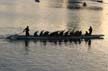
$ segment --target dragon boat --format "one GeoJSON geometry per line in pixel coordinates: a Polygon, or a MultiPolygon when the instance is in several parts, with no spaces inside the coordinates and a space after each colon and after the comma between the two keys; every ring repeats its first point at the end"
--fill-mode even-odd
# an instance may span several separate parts
{"type": "Polygon", "coordinates": [[[29,35],[31,36],[19,35],[11,35],[7,37],[7,39],[14,40],[77,40],[82,39],[86,40],[97,39],[103,39],[103,36],[105,35],[87,35],[73,36],[37,36],[29,35]]]}

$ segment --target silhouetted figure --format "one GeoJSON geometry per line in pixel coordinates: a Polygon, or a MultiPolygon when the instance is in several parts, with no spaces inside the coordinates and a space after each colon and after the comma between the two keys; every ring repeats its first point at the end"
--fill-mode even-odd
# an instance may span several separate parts
{"type": "Polygon", "coordinates": [[[44,30],[42,30],[39,35],[39,36],[43,36],[44,32],[44,30]]]}
{"type": "Polygon", "coordinates": [[[70,36],[69,35],[69,31],[67,31],[64,33],[64,37],[70,36]]]}
{"type": "Polygon", "coordinates": [[[75,36],[75,28],[74,26],[73,31],[72,29],[69,33],[69,36],[75,36]]]}
{"type": "Polygon", "coordinates": [[[38,32],[37,30],[34,34],[34,36],[38,36],[38,32]]]}
{"type": "Polygon", "coordinates": [[[70,31],[69,36],[74,36],[74,31],[72,31],[74,30],[70,31]]]}
{"type": "Polygon", "coordinates": [[[92,33],[92,27],[90,25],[89,31],[89,35],[93,34],[92,33]]]}
{"type": "Polygon", "coordinates": [[[86,31],[85,35],[89,35],[90,34],[86,31]]]}
{"type": "Polygon", "coordinates": [[[76,31],[74,35],[76,36],[80,36],[81,32],[80,31],[76,31]]]}
{"type": "Polygon", "coordinates": [[[43,36],[44,36],[48,37],[49,35],[49,31],[45,31],[43,34],[43,36]]]}
{"type": "Polygon", "coordinates": [[[55,32],[50,33],[50,36],[57,37],[59,35],[59,31],[55,31],[55,32]]]}
{"type": "Polygon", "coordinates": [[[86,7],[87,5],[86,1],[85,3],[84,1],[83,6],[86,7]]]}
{"type": "Polygon", "coordinates": [[[35,2],[40,2],[40,0],[35,0],[35,2]]]}
{"type": "Polygon", "coordinates": [[[65,31],[60,31],[59,34],[59,36],[63,36],[64,32],[65,31]]]}
{"type": "Polygon", "coordinates": [[[79,35],[81,36],[82,35],[82,31],[79,31],[79,35]]]}
{"type": "Polygon", "coordinates": [[[26,36],[30,36],[29,31],[29,26],[28,26],[22,31],[26,33],[25,34],[26,36]]]}

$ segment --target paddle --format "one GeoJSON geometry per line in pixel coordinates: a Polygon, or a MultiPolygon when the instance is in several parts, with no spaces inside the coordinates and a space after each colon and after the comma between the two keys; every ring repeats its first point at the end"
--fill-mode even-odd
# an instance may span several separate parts
{"type": "Polygon", "coordinates": [[[20,32],[13,35],[19,35],[25,32],[24,31],[20,32]]]}

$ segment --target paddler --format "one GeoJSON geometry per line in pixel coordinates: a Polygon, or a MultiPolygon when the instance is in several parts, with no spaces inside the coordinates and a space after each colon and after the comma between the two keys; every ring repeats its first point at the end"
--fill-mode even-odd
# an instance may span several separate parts
{"type": "Polygon", "coordinates": [[[90,25],[89,31],[89,35],[93,34],[92,33],[92,27],[90,25]]]}
{"type": "Polygon", "coordinates": [[[29,31],[29,26],[28,26],[22,31],[25,32],[25,36],[30,36],[29,31]]]}

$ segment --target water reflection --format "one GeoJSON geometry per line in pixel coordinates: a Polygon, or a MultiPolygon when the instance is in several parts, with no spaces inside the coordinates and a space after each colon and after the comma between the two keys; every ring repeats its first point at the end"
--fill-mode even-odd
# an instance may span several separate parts
{"type": "Polygon", "coordinates": [[[39,5],[42,7],[49,7],[58,8],[62,8],[75,9],[75,8],[78,9],[81,7],[81,3],[83,3],[79,0],[53,0],[55,1],[47,0],[49,1],[44,1],[39,5]]]}
{"type": "Polygon", "coordinates": [[[31,42],[26,40],[24,41],[25,43],[25,55],[28,55],[30,50],[29,47],[29,42],[31,42]]]}
{"type": "Polygon", "coordinates": [[[27,40],[25,40],[25,47],[29,47],[29,41],[27,40]]]}
{"type": "Polygon", "coordinates": [[[65,6],[69,9],[81,9],[82,2],[79,0],[68,0],[67,2],[67,6],[65,6]]]}
{"type": "MultiPolygon", "coordinates": [[[[100,33],[101,29],[101,27],[100,29],[102,22],[102,9],[103,11],[102,5],[96,2],[89,1],[85,1],[87,3],[87,7],[86,8],[82,6],[82,4],[84,1],[76,0],[61,0],[57,1],[59,0],[53,0],[55,1],[48,0],[47,2],[45,1],[46,2],[41,4],[43,8],[43,4],[45,4],[45,3],[48,5],[46,6],[53,8],[51,7],[55,8],[59,7],[60,9],[64,7],[64,9],[63,9],[57,14],[54,13],[59,11],[55,11],[51,10],[51,11],[52,12],[48,11],[47,10],[48,14],[47,16],[45,12],[45,16],[43,17],[48,17],[49,15],[49,19],[42,19],[38,21],[41,23],[46,22],[44,26],[45,29],[52,30],[52,28],[55,28],[59,30],[60,30],[61,27],[61,30],[67,29],[67,30],[71,29],[76,28],[76,30],[81,30],[85,32],[88,28],[88,26],[95,26],[93,27],[95,32],[93,33],[98,33],[98,29],[100,33]],[[64,10],[65,8],[69,9],[71,10],[64,10]],[[74,9],[80,9],[78,10],[72,10],[74,9]],[[89,11],[89,10],[93,10],[94,11],[89,11]],[[53,15],[54,15],[56,16],[52,16],[53,15]],[[53,17],[53,19],[51,18],[53,17]],[[53,27],[52,26],[53,24],[53,27]]],[[[42,28],[43,27],[42,25],[44,24],[41,24],[42,28]]]]}
{"type": "MultiPolygon", "coordinates": [[[[84,40],[78,39],[80,40],[37,40],[33,41],[29,40],[23,40],[24,43],[25,41],[25,48],[26,46],[25,50],[28,51],[29,51],[29,46],[30,48],[29,44],[31,44],[28,42],[34,42],[34,44],[37,44],[38,42],[42,43],[43,47],[44,46],[48,45],[48,43],[51,43],[55,45],[61,45],[65,44],[66,45],[68,43],[72,44],[79,45],[82,43],[80,42],[85,42],[90,48],[91,44],[91,40],[90,39],[88,40],[84,40]]],[[[23,42],[20,40],[18,41],[14,41],[17,42],[23,42]]]]}
{"type": "Polygon", "coordinates": [[[50,46],[54,47],[53,46],[56,48],[62,48],[67,47],[72,48],[76,47],[77,49],[77,46],[80,46],[85,43],[85,47],[89,48],[87,50],[89,51],[91,48],[91,44],[92,44],[91,40],[73,40],[67,41],[69,40],[59,41],[42,41],[44,40],[38,41],[32,41],[27,40],[25,41],[15,41],[16,43],[20,42],[24,42],[25,47],[24,48],[24,55],[30,55],[28,54],[32,51],[30,51],[30,47],[36,46],[34,47],[38,48],[36,47],[42,48],[46,48],[50,46]],[[31,42],[32,42],[34,43],[32,44],[31,42]],[[86,45],[87,45],[87,46],[86,47],[86,45]]]}
{"type": "Polygon", "coordinates": [[[102,33],[99,31],[102,31],[101,26],[102,28],[101,24],[102,26],[102,11],[96,12],[98,11],[93,11],[89,12],[88,10],[79,11],[81,10],[77,11],[75,12],[77,13],[75,13],[68,11],[67,10],[67,14],[66,17],[67,15],[66,21],[67,25],[67,29],[70,30],[74,29],[77,30],[82,30],[84,34],[86,30],[88,30],[89,27],[87,26],[93,26],[93,33],[99,33],[97,34],[102,33]]]}
{"type": "Polygon", "coordinates": [[[40,3],[40,7],[50,7],[50,8],[53,7],[53,8],[67,8],[67,9],[90,9],[90,10],[102,10],[102,6],[101,6],[102,4],[98,3],[98,2],[90,1],[90,0],[87,1],[82,1],[82,0],[54,0],[55,1],[47,0],[47,1],[43,1],[40,3]],[[86,6],[84,6],[84,3],[86,3],[86,6]],[[94,5],[94,4],[96,4],[94,5]],[[86,7],[87,6],[87,7],[86,7]]]}
{"type": "MultiPolygon", "coordinates": [[[[101,5],[96,4],[92,3],[94,4],[87,2],[89,1],[86,1],[88,5],[87,4],[87,8],[75,10],[71,9],[68,9],[73,7],[73,6],[77,7],[77,6],[82,8],[82,4],[81,0],[40,0],[42,1],[38,4],[33,3],[35,4],[31,3],[33,2],[25,1],[28,3],[23,3],[19,1],[15,4],[9,5],[0,5],[1,9],[0,10],[0,16],[1,14],[0,20],[1,18],[0,22],[4,24],[0,24],[0,26],[7,27],[7,26],[12,27],[18,27],[16,28],[17,30],[20,26],[22,28],[26,26],[24,25],[29,25],[33,27],[33,31],[34,29],[37,30],[48,30],[55,31],[56,29],[59,30],[69,29],[75,27],[86,29],[87,27],[85,26],[90,26],[94,24],[95,27],[97,27],[96,23],[98,23],[99,26],[101,22],[100,17],[102,17],[98,14],[101,14],[100,10],[98,9],[101,5]],[[94,11],[89,11],[89,10],[93,10],[94,11]],[[59,8],[59,9],[57,8],[58,6],[59,8]],[[97,6],[94,6],[95,5],[97,6]],[[12,25],[14,26],[11,26],[12,25]]],[[[6,33],[8,33],[7,31],[6,33]]]]}

